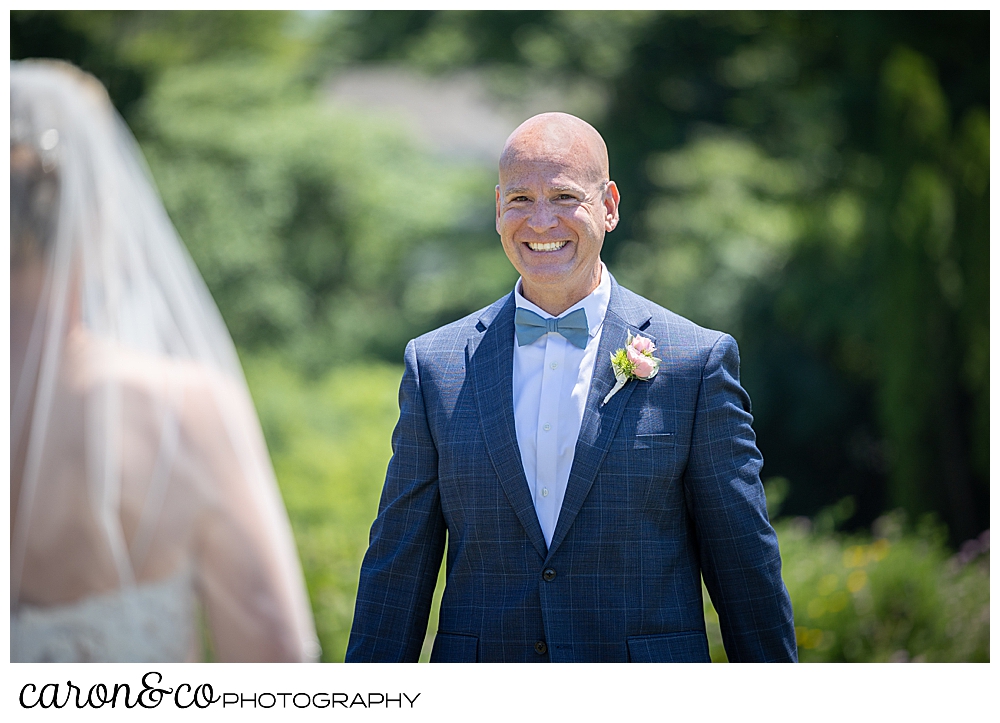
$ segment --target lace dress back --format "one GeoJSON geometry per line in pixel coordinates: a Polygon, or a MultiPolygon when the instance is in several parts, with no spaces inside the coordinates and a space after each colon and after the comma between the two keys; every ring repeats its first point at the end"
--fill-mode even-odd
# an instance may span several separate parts
{"type": "Polygon", "coordinates": [[[74,603],[48,607],[23,606],[11,616],[11,662],[188,662],[195,659],[197,635],[195,598],[192,574],[186,570],[165,579],[121,589],[107,594],[87,597],[74,603]]]}

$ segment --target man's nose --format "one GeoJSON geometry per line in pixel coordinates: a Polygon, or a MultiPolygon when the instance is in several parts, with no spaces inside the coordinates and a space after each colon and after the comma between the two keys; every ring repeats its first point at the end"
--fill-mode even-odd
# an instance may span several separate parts
{"type": "Polygon", "coordinates": [[[550,229],[558,225],[558,220],[556,215],[548,202],[544,201],[538,201],[533,205],[531,213],[527,220],[527,224],[535,233],[541,233],[550,229]]]}

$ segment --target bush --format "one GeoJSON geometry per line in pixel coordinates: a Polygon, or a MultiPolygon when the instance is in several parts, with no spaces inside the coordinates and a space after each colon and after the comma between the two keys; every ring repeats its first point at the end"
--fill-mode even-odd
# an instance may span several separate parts
{"type": "Polygon", "coordinates": [[[375,516],[390,452],[390,435],[397,416],[396,393],[402,372],[401,368],[380,364],[358,368],[338,368],[317,381],[306,380],[277,359],[245,359],[244,365],[265,434],[300,555],[325,662],[343,661],[351,625],[361,561],[367,546],[369,528],[375,516]]]}
{"type": "MultiPolygon", "coordinates": [[[[943,530],[926,521],[915,531],[903,533],[902,514],[896,513],[879,518],[871,535],[844,535],[818,530],[805,518],[780,520],[776,525],[783,562],[783,576],[793,604],[799,654],[801,662],[947,662],[952,661],[989,662],[989,543],[988,532],[953,557],[945,547],[943,530]]],[[[726,660],[717,616],[706,595],[706,615],[713,661],[726,660]]]]}

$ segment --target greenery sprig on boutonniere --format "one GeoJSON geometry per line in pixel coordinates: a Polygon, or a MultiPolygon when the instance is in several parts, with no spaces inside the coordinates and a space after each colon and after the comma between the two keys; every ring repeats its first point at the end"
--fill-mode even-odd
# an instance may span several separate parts
{"type": "Polygon", "coordinates": [[[603,400],[602,406],[608,402],[627,382],[633,379],[647,381],[655,377],[659,370],[660,360],[652,355],[656,348],[650,339],[639,335],[633,336],[629,330],[626,346],[611,353],[611,363],[616,379],[616,384],[603,400]]]}

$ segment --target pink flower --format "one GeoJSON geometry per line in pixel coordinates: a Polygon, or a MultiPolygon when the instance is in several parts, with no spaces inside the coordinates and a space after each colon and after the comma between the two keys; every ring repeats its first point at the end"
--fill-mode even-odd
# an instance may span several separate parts
{"type": "Polygon", "coordinates": [[[602,405],[606,404],[631,379],[635,379],[647,381],[656,376],[659,370],[660,360],[652,355],[656,348],[650,339],[640,336],[633,337],[629,331],[625,348],[620,349],[610,354],[611,362],[616,379],[616,383],[603,400],[602,405]]]}
{"type": "Polygon", "coordinates": [[[658,360],[650,356],[640,353],[635,350],[634,345],[631,345],[626,348],[626,352],[628,359],[634,366],[634,374],[636,378],[645,380],[654,376],[658,369],[658,360]]]}
{"type": "Polygon", "coordinates": [[[629,346],[637,352],[642,353],[647,353],[651,354],[655,349],[655,347],[650,339],[638,335],[633,338],[631,343],[629,346]]]}

